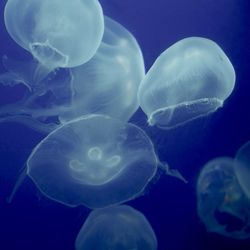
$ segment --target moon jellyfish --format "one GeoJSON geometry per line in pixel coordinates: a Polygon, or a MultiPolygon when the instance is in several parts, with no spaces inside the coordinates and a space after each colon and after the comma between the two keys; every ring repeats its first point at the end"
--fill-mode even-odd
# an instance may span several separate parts
{"type": "Polygon", "coordinates": [[[91,208],[99,208],[124,202],[140,195],[149,182],[155,175],[157,168],[157,160],[152,143],[146,134],[138,127],[129,123],[125,123],[107,116],[101,115],[89,115],[69,122],[60,127],[51,133],[35,147],[27,161],[27,173],[39,189],[43,193],[48,197],[69,206],[76,206],[82,204],[91,208]]]}
{"type": "Polygon", "coordinates": [[[88,61],[96,52],[100,44],[103,35],[104,25],[102,9],[97,0],[80,0],[76,1],[58,0],[26,0],[25,3],[21,0],[8,0],[5,7],[5,24],[8,32],[15,42],[32,54],[35,59],[39,61],[40,65],[37,69],[37,75],[43,75],[43,71],[48,72],[58,67],[72,67],[80,65],[88,61]]]}
{"type": "Polygon", "coordinates": [[[176,43],[162,53],[155,62],[140,85],[138,95],[140,106],[146,114],[148,118],[148,123],[166,129],[175,127],[186,123],[199,117],[205,116],[215,111],[222,106],[224,101],[232,93],[235,83],[235,71],[229,59],[218,45],[212,41],[204,38],[195,37],[191,37],[182,40],[176,43]]]}
{"type": "Polygon", "coordinates": [[[143,214],[129,206],[124,205],[122,206],[116,206],[92,211],[82,227],[77,237],[75,244],[75,250],[82,250],[89,249],[102,250],[106,249],[113,250],[157,250],[157,238],[151,226],[143,214]]]}
{"type": "Polygon", "coordinates": [[[64,113],[60,115],[62,121],[67,121],[85,114],[99,113],[108,115],[112,117],[120,119],[127,122],[139,106],[137,96],[139,85],[145,75],[144,62],[141,50],[137,42],[130,32],[118,23],[105,16],[105,31],[101,45],[93,58],[87,63],[72,69],[74,94],[71,108],[64,113]]]}
{"type": "Polygon", "coordinates": [[[35,61],[27,63],[14,61],[4,56],[3,63],[8,72],[0,76],[0,82],[8,87],[14,87],[18,84],[24,85],[27,90],[22,99],[16,102],[1,107],[0,112],[0,121],[11,120],[23,123],[37,130],[48,133],[61,123],[74,119],[83,115],[96,113],[105,114],[127,122],[138,107],[137,93],[139,85],[145,74],[143,57],[140,48],[135,39],[126,29],[116,22],[105,16],[105,31],[102,42],[95,56],[88,62],[78,67],[70,69],[58,69],[39,81],[33,81],[37,65],[35,61]]]}
{"type": "Polygon", "coordinates": [[[236,159],[237,163],[235,166],[235,172],[242,188],[249,199],[250,199],[250,142],[247,142],[239,149],[236,155],[236,159]]]}
{"type": "Polygon", "coordinates": [[[235,167],[235,163],[234,159],[228,158],[216,158],[205,165],[199,176],[197,185],[198,213],[200,218],[205,225],[208,231],[217,233],[229,237],[243,239],[250,237],[250,201],[243,191],[234,172],[235,167]]]}

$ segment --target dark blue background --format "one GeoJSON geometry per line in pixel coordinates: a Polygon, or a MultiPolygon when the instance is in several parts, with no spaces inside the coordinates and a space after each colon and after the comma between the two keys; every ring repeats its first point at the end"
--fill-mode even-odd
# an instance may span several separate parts
{"type": "MultiPolygon", "coordinates": [[[[178,168],[189,181],[188,185],[167,176],[162,176],[157,183],[151,185],[150,190],[142,197],[128,203],[145,214],[155,231],[159,242],[159,250],[250,250],[250,241],[240,241],[223,237],[207,232],[197,216],[196,207],[195,187],[198,174],[202,166],[209,160],[218,156],[234,156],[238,148],[250,138],[250,85],[249,81],[250,61],[250,5],[249,0],[102,0],[104,13],[118,21],[133,33],[141,46],[145,58],[146,70],[150,67],[158,55],[173,43],[185,37],[192,36],[202,36],[212,39],[222,47],[234,65],[237,76],[235,91],[225,103],[224,107],[213,115],[174,130],[166,131],[146,127],[146,118],[140,110],[136,113],[132,121],[145,129],[154,142],[160,160],[167,161],[174,168],[178,168]]],[[[27,178],[20,188],[11,204],[6,204],[5,199],[9,195],[28,156],[34,146],[40,141],[43,136],[19,124],[11,123],[1,123],[0,128],[0,250],[35,249],[69,250],[74,249],[74,239],[90,210],[82,207],[69,208],[51,201],[47,199],[39,193],[31,181],[27,178]]],[[[6,32],[3,20],[3,11],[6,0],[0,0],[0,56],[5,54],[15,58],[22,58],[27,57],[27,53],[14,43],[6,32]]],[[[3,100],[8,94],[10,98],[17,94],[18,88],[13,93],[0,88],[0,96],[3,100]]],[[[4,72],[2,65],[0,65],[0,72],[4,72]]]]}

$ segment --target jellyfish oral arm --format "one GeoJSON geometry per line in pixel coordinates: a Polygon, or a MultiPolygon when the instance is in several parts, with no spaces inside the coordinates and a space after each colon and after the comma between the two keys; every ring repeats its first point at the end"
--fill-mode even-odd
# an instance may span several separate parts
{"type": "Polygon", "coordinates": [[[188,182],[184,176],[176,169],[171,169],[169,165],[168,164],[163,162],[159,162],[158,165],[161,170],[167,175],[173,177],[174,177],[182,181],[186,184],[188,183],[188,182]]]}

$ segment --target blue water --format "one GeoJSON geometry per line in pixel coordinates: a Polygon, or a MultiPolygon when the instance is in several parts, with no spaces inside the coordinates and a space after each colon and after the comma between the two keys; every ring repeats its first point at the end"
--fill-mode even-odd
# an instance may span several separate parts
{"type": "MultiPolygon", "coordinates": [[[[146,126],[146,117],[140,110],[134,115],[131,121],[145,129],[154,143],[160,160],[169,162],[172,167],[179,169],[188,180],[188,184],[167,176],[162,176],[142,197],[127,203],[145,214],[154,229],[157,236],[160,250],[250,250],[250,240],[234,240],[211,233],[207,233],[203,225],[197,216],[195,190],[197,177],[202,166],[211,159],[218,156],[229,156],[233,157],[240,146],[250,139],[250,112],[249,108],[250,92],[250,2],[246,0],[125,0],[101,0],[104,13],[124,25],[137,39],[142,49],[147,71],[161,52],[179,40],[189,36],[202,36],[212,39],[220,45],[228,56],[234,66],[237,76],[236,87],[233,93],[225,103],[224,107],[211,116],[196,121],[174,130],[164,131],[146,126]]],[[[44,136],[22,125],[13,123],[1,123],[0,128],[0,250],[15,250],[20,249],[31,250],[69,250],[74,249],[74,240],[89,211],[85,207],[69,208],[49,200],[40,194],[32,182],[28,178],[24,181],[11,204],[6,204],[6,198],[10,193],[32,149],[44,136]]],[[[17,59],[27,58],[28,54],[15,44],[6,31],[3,20],[3,11],[6,0],[0,0],[0,56],[6,54],[17,59]]],[[[15,98],[18,93],[18,88],[13,92],[7,91],[0,87],[0,103],[4,103],[5,99],[15,98]]],[[[4,72],[4,68],[0,64],[0,72],[4,72]]]]}

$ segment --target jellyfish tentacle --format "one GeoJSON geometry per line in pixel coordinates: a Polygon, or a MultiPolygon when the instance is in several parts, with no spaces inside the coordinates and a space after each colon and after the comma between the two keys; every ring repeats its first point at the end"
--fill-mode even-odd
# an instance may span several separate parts
{"type": "Polygon", "coordinates": [[[18,179],[15,184],[10,195],[6,200],[7,203],[11,203],[17,191],[20,187],[25,179],[27,175],[26,172],[26,165],[23,170],[21,172],[20,177],[19,175],[18,179]]]}
{"type": "Polygon", "coordinates": [[[167,175],[173,177],[174,177],[180,180],[186,184],[188,183],[188,182],[184,176],[178,171],[180,170],[170,168],[169,164],[165,162],[159,162],[158,165],[161,170],[167,175]]]}

